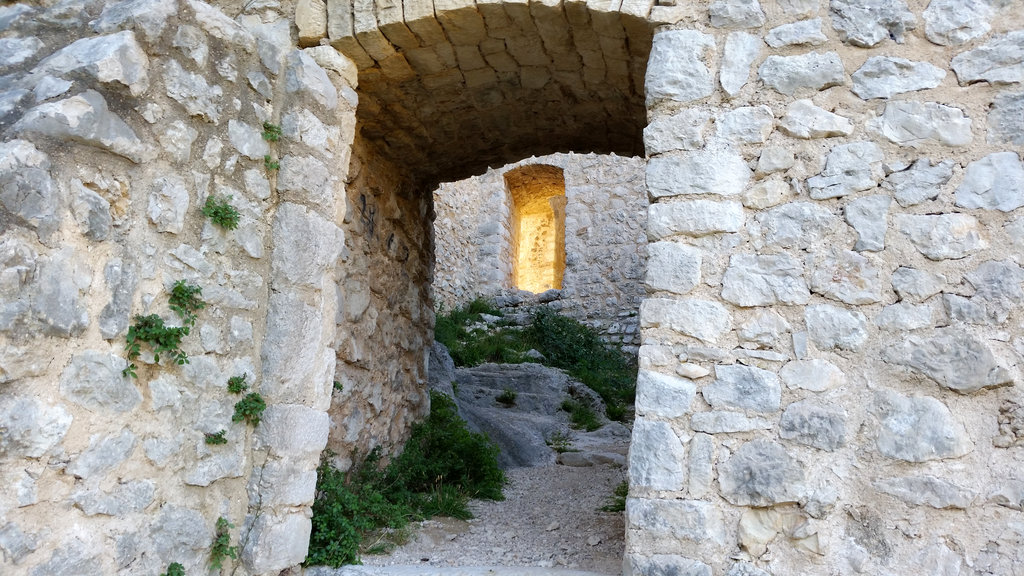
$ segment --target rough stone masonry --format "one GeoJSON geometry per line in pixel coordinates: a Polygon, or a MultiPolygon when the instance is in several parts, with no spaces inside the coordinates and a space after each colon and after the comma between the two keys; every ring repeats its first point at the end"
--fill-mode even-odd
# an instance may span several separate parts
{"type": "Polygon", "coordinates": [[[303,561],[308,543],[316,464],[328,444],[339,467],[376,445],[394,446],[427,408],[425,371],[433,313],[429,296],[432,186],[535,155],[566,151],[635,155],[646,149],[648,259],[641,312],[639,405],[630,457],[626,573],[701,575],[1018,575],[1024,562],[1024,413],[1021,389],[1024,211],[1024,4],[1019,0],[627,0],[254,1],[205,3],[199,0],[64,0],[0,5],[0,486],[0,566],[5,574],[157,574],[179,561],[189,574],[205,571],[218,517],[232,521],[238,574],[276,574],[303,561]],[[142,355],[138,379],[123,378],[125,335],[135,315],[158,314],[173,324],[167,293],[178,279],[197,283],[207,304],[182,346],[191,362],[179,367],[142,355]],[[258,427],[235,421],[227,378],[243,374],[268,405],[258,427]],[[217,227],[199,211],[209,195],[229,199],[241,215],[235,230],[217,227]],[[222,430],[227,444],[207,444],[204,437],[222,430]]]}

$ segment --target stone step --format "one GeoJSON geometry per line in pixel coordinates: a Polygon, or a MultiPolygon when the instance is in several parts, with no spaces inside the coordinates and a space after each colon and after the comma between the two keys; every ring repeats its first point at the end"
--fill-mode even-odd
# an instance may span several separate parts
{"type": "Polygon", "coordinates": [[[340,568],[312,567],[304,569],[303,576],[612,576],[614,575],[585,571],[555,568],[531,567],[466,566],[454,567],[444,567],[421,565],[413,566],[345,566],[340,568]]]}

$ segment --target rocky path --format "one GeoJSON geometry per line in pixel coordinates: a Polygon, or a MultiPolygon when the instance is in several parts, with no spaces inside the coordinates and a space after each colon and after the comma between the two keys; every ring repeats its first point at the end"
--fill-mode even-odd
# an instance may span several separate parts
{"type": "Polygon", "coordinates": [[[471,506],[475,518],[468,521],[440,518],[417,524],[408,543],[383,556],[364,556],[363,563],[370,566],[404,565],[437,566],[561,567],[612,575],[621,573],[624,532],[623,513],[597,510],[609,501],[616,486],[625,479],[625,470],[615,464],[575,467],[557,465],[513,469],[508,472],[510,482],[505,490],[506,500],[501,502],[475,501],[471,506]]]}

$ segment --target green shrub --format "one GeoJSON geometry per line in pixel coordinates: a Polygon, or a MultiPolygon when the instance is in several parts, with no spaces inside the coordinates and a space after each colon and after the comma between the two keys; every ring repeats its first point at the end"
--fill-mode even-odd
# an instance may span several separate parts
{"type": "Polygon", "coordinates": [[[169,299],[169,307],[172,311],[176,312],[185,324],[189,326],[194,326],[197,317],[195,313],[204,308],[207,304],[200,298],[202,290],[198,285],[191,284],[185,280],[179,280],[173,285],[169,299]]]}
{"type": "Polygon", "coordinates": [[[126,348],[128,363],[121,375],[136,378],[137,365],[133,362],[141,355],[141,343],[147,343],[152,348],[154,355],[154,362],[159,363],[161,354],[171,358],[174,364],[182,365],[188,363],[188,358],[186,353],[180,349],[181,341],[183,337],[188,335],[190,330],[188,326],[175,327],[165,325],[164,321],[158,314],[151,314],[147,316],[135,315],[133,324],[129,327],[126,337],[126,348]]]}
{"type": "Polygon", "coordinates": [[[279,141],[282,134],[282,130],[280,126],[268,122],[264,122],[262,136],[264,140],[271,142],[275,142],[279,141]]]}
{"type": "Polygon", "coordinates": [[[216,433],[205,433],[205,444],[210,445],[222,445],[227,443],[227,439],[225,438],[226,430],[222,430],[216,433]]]}
{"type": "Polygon", "coordinates": [[[567,431],[564,432],[560,430],[553,433],[545,439],[546,445],[550,447],[558,453],[575,452],[579,450],[573,449],[573,439],[571,433],[567,431]]]}
{"type": "Polygon", "coordinates": [[[241,376],[234,376],[229,378],[227,385],[228,391],[233,394],[240,394],[244,392],[248,389],[248,384],[246,383],[247,375],[243,373],[241,376]]]}
{"type": "Polygon", "coordinates": [[[213,223],[228,230],[234,230],[238,227],[240,216],[238,211],[230,203],[231,195],[217,200],[212,193],[211,195],[207,196],[205,204],[201,210],[206,217],[210,218],[213,223]]]}
{"type": "Polygon", "coordinates": [[[439,393],[431,392],[431,412],[427,419],[413,426],[411,436],[402,453],[382,469],[380,447],[376,448],[348,476],[333,468],[325,458],[318,469],[317,492],[313,507],[313,528],[306,565],[327,565],[335,567],[359,562],[360,544],[366,535],[382,529],[400,530],[409,520],[438,515],[467,519],[472,517],[467,505],[469,498],[503,499],[501,489],[506,479],[497,462],[497,447],[484,436],[470,432],[458,416],[454,401],[439,393]]]}
{"type": "Polygon", "coordinates": [[[245,421],[255,427],[259,424],[262,414],[266,408],[266,403],[260,394],[254,392],[248,394],[241,400],[236,403],[234,407],[234,413],[232,417],[232,422],[238,422],[245,421]]]}
{"type": "Polygon", "coordinates": [[[505,388],[502,393],[497,396],[496,399],[497,402],[504,405],[508,407],[514,406],[516,402],[517,394],[515,391],[509,388],[505,388]]]}
{"type": "Polygon", "coordinates": [[[602,425],[597,415],[589,402],[568,398],[562,402],[560,408],[568,413],[572,427],[579,429],[583,429],[589,432],[599,429],[602,425]]]}
{"type": "Polygon", "coordinates": [[[624,512],[629,488],[628,481],[623,480],[614,490],[613,495],[608,499],[608,503],[598,509],[598,510],[609,512],[624,512]]]}
{"type": "Polygon", "coordinates": [[[182,564],[175,562],[168,565],[166,573],[165,573],[160,576],[185,576],[185,572],[182,564]]]}
{"type": "Polygon", "coordinates": [[[272,159],[271,155],[264,155],[264,166],[267,171],[274,171],[279,170],[280,166],[279,162],[272,159]]]}
{"type": "Polygon", "coordinates": [[[224,560],[229,557],[233,559],[237,559],[237,546],[230,546],[230,529],[235,527],[225,518],[221,517],[216,521],[215,532],[215,537],[211,547],[210,566],[212,570],[221,570],[224,560]]]}

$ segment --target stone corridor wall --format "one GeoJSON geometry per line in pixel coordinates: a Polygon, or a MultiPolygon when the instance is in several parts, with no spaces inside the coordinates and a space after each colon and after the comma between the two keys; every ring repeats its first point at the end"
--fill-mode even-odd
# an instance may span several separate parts
{"type": "Polygon", "coordinates": [[[1024,212],[1024,5],[1020,1],[718,0],[679,3],[661,13],[671,24],[656,33],[647,71],[649,238],[637,412],[630,457],[626,573],[708,575],[1019,575],[1024,565],[1024,489],[1021,393],[1024,212]]]}
{"type": "Polygon", "coordinates": [[[592,326],[610,341],[635,347],[639,344],[638,311],[644,291],[642,279],[646,258],[646,235],[647,203],[643,159],[591,154],[558,154],[521,161],[457,182],[443,184],[433,193],[436,218],[434,222],[435,254],[433,291],[436,304],[447,310],[470,301],[480,295],[491,297],[514,290],[512,276],[512,200],[505,184],[504,174],[519,167],[540,164],[560,167],[564,170],[566,203],[565,233],[566,265],[561,291],[552,303],[564,313],[592,326]]]}

